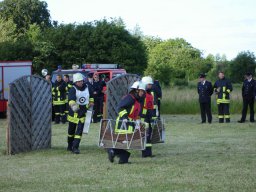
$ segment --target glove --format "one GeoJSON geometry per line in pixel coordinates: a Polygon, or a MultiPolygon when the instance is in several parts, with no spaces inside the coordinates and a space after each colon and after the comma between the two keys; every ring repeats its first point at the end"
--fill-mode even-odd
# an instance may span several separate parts
{"type": "Polygon", "coordinates": [[[139,120],[138,118],[135,122],[137,123],[135,124],[140,124],[141,122],[140,118],[139,120]]]}
{"type": "Polygon", "coordinates": [[[71,107],[71,108],[73,112],[77,112],[79,110],[79,106],[77,104],[73,104],[71,107]]]}
{"type": "Polygon", "coordinates": [[[123,123],[127,123],[129,121],[127,119],[123,119],[122,121],[123,123]]]}
{"type": "Polygon", "coordinates": [[[136,120],[135,123],[135,129],[140,129],[141,120],[140,122],[140,120],[136,120]]]}
{"type": "Polygon", "coordinates": [[[147,122],[143,123],[145,124],[145,128],[148,129],[149,127],[149,123],[145,123],[147,122]]]}

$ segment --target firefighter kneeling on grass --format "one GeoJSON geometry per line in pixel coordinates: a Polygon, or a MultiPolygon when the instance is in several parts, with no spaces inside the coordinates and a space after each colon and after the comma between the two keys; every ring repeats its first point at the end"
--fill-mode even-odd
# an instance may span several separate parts
{"type": "MultiPolygon", "coordinates": [[[[137,81],[131,86],[131,90],[128,95],[124,96],[120,102],[118,106],[118,110],[119,112],[118,116],[116,120],[115,133],[120,134],[126,134],[133,133],[135,128],[135,123],[132,121],[135,121],[139,119],[139,115],[141,110],[140,98],[142,98],[145,93],[145,86],[142,82],[137,81]],[[121,129],[123,128],[122,124],[126,124],[126,129],[121,129]]],[[[128,160],[130,156],[129,152],[123,149],[108,149],[108,157],[110,162],[114,162],[114,158],[115,156],[119,156],[119,164],[123,164],[128,163],[128,160]]]]}
{"type": "Polygon", "coordinates": [[[86,113],[88,108],[93,105],[94,100],[93,99],[86,84],[85,84],[83,80],[83,76],[81,73],[77,73],[73,75],[73,80],[74,84],[72,88],[69,91],[68,97],[69,109],[68,122],[69,120],[68,135],[68,145],[67,149],[68,151],[72,151],[72,153],[78,154],[80,153],[79,148],[79,146],[81,139],[84,125],[86,113]]]}

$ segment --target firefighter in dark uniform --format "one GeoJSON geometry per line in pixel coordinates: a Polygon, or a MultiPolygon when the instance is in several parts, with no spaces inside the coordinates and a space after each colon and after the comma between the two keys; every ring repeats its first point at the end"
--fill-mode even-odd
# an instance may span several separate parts
{"type": "Polygon", "coordinates": [[[154,80],[153,89],[152,87],[154,94],[154,103],[155,113],[156,117],[160,119],[160,110],[161,104],[162,94],[162,90],[160,84],[158,80],[154,80]]]}
{"type": "Polygon", "coordinates": [[[198,92],[199,96],[199,100],[201,113],[201,118],[202,122],[200,123],[206,123],[206,116],[207,114],[208,123],[211,123],[212,121],[211,103],[211,95],[213,94],[213,90],[212,83],[206,80],[206,75],[204,74],[200,74],[199,79],[199,81],[197,87],[198,92]]]}
{"type": "MultiPolygon", "coordinates": [[[[95,99],[93,92],[94,94],[94,84],[93,77],[93,73],[88,73],[86,82],[85,83],[87,86],[91,94],[91,96],[94,100],[94,104],[95,106],[96,99],[96,97],[95,99]]],[[[92,122],[94,122],[94,120],[92,117],[92,122]]],[[[94,105],[93,108],[95,108],[94,105]]],[[[94,109],[92,110],[94,111],[94,109]]],[[[94,114],[94,112],[92,113],[94,114]]]]}
{"type": "Polygon", "coordinates": [[[226,120],[226,124],[230,122],[230,114],[229,110],[230,98],[230,94],[233,89],[232,86],[231,82],[225,78],[224,72],[219,72],[218,76],[219,78],[220,79],[216,81],[213,88],[216,95],[217,102],[218,108],[218,113],[219,123],[224,123],[224,119],[226,120]]]}
{"type": "Polygon", "coordinates": [[[55,115],[55,123],[58,124],[60,123],[60,118],[61,120],[61,122],[64,123],[66,122],[65,108],[66,90],[66,84],[62,79],[61,75],[57,75],[55,83],[52,86],[53,103],[55,115]]]}
{"type": "Polygon", "coordinates": [[[244,82],[243,83],[242,90],[243,104],[242,115],[241,120],[237,121],[240,123],[244,123],[246,119],[247,109],[249,104],[250,112],[250,122],[254,122],[254,103],[256,95],[256,82],[252,77],[252,73],[249,72],[245,74],[245,78],[246,78],[244,82]]]}
{"type": "Polygon", "coordinates": [[[146,93],[142,102],[141,119],[146,125],[147,133],[147,141],[145,150],[142,151],[142,157],[153,157],[152,152],[152,145],[151,141],[153,129],[152,131],[152,124],[154,120],[156,117],[154,106],[154,93],[152,89],[153,83],[153,79],[149,76],[145,76],[147,77],[143,77],[141,81],[146,85],[146,93]]]}
{"type": "Polygon", "coordinates": [[[71,80],[70,82],[69,75],[65,74],[67,75],[64,75],[63,80],[65,81],[66,85],[66,94],[65,107],[65,111],[66,117],[68,114],[69,109],[68,100],[68,96],[69,90],[73,87],[73,83],[71,80]]]}
{"type": "Polygon", "coordinates": [[[70,89],[68,97],[69,107],[69,112],[68,119],[69,123],[68,132],[68,145],[67,150],[72,152],[76,154],[80,153],[79,147],[82,135],[85,119],[86,113],[88,108],[93,105],[93,99],[89,90],[87,86],[84,82],[83,80],[83,76],[81,73],[77,73],[73,75],[73,80],[74,84],[72,88],[70,89]]]}
{"type": "MultiPolygon", "coordinates": [[[[115,133],[123,134],[132,133],[134,132],[135,126],[132,122],[137,120],[138,118],[139,120],[139,116],[141,109],[140,99],[145,93],[145,85],[142,83],[137,81],[131,86],[131,90],[127,96],[123,97],[118,106],[118,110],[119,112],[118,116],[116,120],[115,133]],[[122,125],[122,123],[126,123],[127,129],[121,129],[122,125]]],[[[110,162],[114,162],[114,158],[115,156],[119,156],[119,164],[129,163],[128,162],[131,153],[123,149],[108,149],[108,157],[110,161],[110,162]]]]}
{"type": "Polygon", "coordinates": [[[86,82],[85,82],[91,92],[93,93],[93,73],[89,73],[87,76],[87,78],[86,82]]]}
{"type": "MultiPolygon", "coordinates": [[[[47,80],[51,85],[52,87],[53,85],[53,84],[51,80],[51,75],[50,74],[46,74],[45,76],[45,80],[47,80]]],[[[53,103],[52,101],[52,121],[55,121],[55,116],[53,103]]]]}
{"type": "Polygon", "coordinates": [[[101,103],[99,103],[103,100],[101,100],[102,94],[102,90],[103,88],[100,81],[99,80],[99,75],[96,73],[94,73],[93,76],[93,89],[94,105],[93,122],[96,123],[100,121],[102,117],[101,110],[101,103]]]}

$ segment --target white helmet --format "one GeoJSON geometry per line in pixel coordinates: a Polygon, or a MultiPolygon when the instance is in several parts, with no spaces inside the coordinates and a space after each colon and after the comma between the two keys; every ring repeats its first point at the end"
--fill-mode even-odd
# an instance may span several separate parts
{"type": "Polygon", "coordinates": [[[41,73],[44,77],[48,74],[48,70],[46,69],[42,69],[41,73]]]}
{"type": "Polygon", "coordinates": [[[82,74],[80,73],[75,73],[73,76],[73,80],[74,84],[75,82],[84,80],[84,78],[82,74]]]}
{"type": "Polygon", "coordinates": [[[140,83],[141,82],[137,81],[135,82],[134,82],[130,88],[131,89],[138,89],[140,83]]]}
{"type": "Polygon", "coordinates": [[[148,76],[144,76],[146,77],[143,77],[141,81],[143,81],[141,82],[147,85],[148,84],[153,84],[153,80],[152,77],[148,76]]]}
{"type": "Polygon", "coordinates": [[[139,85],[138,89],[141,90],[146,91],[146,84],[144,84],[144,83],[140,81],[139,84],[139,85]]]}

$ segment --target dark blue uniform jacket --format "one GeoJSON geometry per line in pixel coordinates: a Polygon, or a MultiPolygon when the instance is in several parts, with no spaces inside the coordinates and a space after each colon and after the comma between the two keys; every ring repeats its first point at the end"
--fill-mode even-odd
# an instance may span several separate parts
{"type": "Polygon", "coordinates": [[[201,103],[206,103],[211,102],[211,95],[213,94],[213,90],[212,83],[208,81],[205,81],[204,86],[200,81],[198,84],[197,89],[198,87],[199,101],[201,103]]]}

